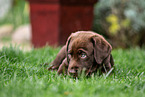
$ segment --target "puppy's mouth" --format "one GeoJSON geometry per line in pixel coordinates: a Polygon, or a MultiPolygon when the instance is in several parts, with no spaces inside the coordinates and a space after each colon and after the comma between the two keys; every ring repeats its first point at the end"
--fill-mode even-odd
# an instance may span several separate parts
{"type": "Polygon", "coordinates": [[[75,78],[76,76],[77,78],[78,74],[77,70],[72,69],[68,71],[68,75],[70,75],[70,76],[75,78]]]}

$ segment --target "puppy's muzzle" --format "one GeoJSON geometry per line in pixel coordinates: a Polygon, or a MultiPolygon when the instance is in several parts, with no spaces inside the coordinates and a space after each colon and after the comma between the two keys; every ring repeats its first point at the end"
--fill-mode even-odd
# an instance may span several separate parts
{"type": "Polygon", "coordinates": [[[68,69],[68,74],[72,76],[77,76],[78,74],[79,67],[78,66],[74,66],[68,69]]]}

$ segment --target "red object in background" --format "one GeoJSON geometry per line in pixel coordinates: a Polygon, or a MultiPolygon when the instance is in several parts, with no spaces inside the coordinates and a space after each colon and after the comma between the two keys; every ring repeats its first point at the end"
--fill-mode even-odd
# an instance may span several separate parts
{"type": "Polygon", "coordinates": [[[93,5],[98,1],[96,0],[28,0],[30,3],[30,17],[32,29],[32,43],[36,48],[45,46],[46,44],[51,45],[64,45],[69,35],[73,32],[81,30],[91,30],[93,21],[93,5]]]}

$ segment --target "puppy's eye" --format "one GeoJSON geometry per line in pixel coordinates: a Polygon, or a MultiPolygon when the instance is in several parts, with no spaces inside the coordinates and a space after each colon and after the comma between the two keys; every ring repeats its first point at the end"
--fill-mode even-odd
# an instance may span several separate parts
{"type": "Polygon", "coordinates": [[[88,56],[84,53],[83,53],[79,56],[82,58],[86,58],[88,56]]]}

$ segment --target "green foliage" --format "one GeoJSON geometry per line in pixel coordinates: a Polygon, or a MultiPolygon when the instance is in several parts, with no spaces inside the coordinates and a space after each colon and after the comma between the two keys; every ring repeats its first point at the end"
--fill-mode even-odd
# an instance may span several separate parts
{"type": "Polygon", "coordinates": [[[8,48],[4,47],[0,52],[0,97],[55,97],[62,97],[66,96],[73,97],[107,97],[144,97],[145,93],[145,72],[144,74],[145,67],[144,62],[145,64],[145,53],[143,49],[138,48],[125,50],[119,49],[112,52],[115,62],[115,70],[113,74],[107,77],[104,76],[106,75],[98,76],[91,76],[90,78],[86,78],[82,77],[79,79],[75,79],[68,77],[70,76],[57,75],[55,71],[53,72],[49,71],[48,72],[46,68],[49,66],[39,65],[46,62],[51,63],[55,57],[58,52],[60,48],[56,48],[56,49],[50,47],[46,47],[41,49],[33,49],[32,51],[26,52],[21,51],[18,47],[10,47],[8,48]]]}
{"type": "Polygon", "coordinates": [[[145,42],[142,36],[145,34],[144,29],[145,31],[145,1],[143,0],[101,0],[96,4],[95,8],[95,12],[94,29],[95,31],[100,33],[107,37],[110,41],[114,47],[119,47],[117,46],[126,47],[124,48],[129,47],[137,45],[141,46],[144,45],[145,42]]]}
{"type": "Polygon", "coordinates": [[[118,17],[112,14],[110,15],[106,18],[107,22],[109,22],[111,24],[109,28],[109,32],[112,34],[118,34],[116,33],[119,29],[120,31],[120,25],[119,24],[118,17]]]}
{"type": "Polygon", "coordinates": [[[131,20],[132,24],[132,28],[135,30],[140,30],[140,29],[145,27],[145,0],[137,0],[139,1],[135,0],[129,0],[125,3],[129,3],[127,5],[127,7],[124,11],[125,16],[129,19],[131,20]]]}
{"type": "Polygon", "coordinates": [[[29,9],[28,2],[27,2],[24,0],[14,0],[14,2],[13,6],[4,18],[0,20],[0,25],[8,24],[12,24],[14,27],[15,28],[19,26],[20,25],[29,23],[29,9]]]}

